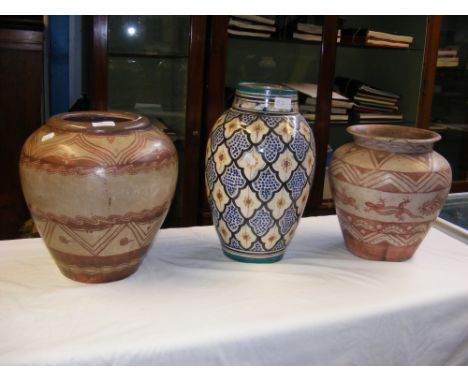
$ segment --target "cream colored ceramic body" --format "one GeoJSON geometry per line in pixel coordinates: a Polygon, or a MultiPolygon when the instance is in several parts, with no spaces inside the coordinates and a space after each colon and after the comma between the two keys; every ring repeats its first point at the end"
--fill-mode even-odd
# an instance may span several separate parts
{"type": "Polygon", "coordinates": [[[75,280],[86,282],[105,282],[123,278],[136,271],[168,211],[175,190],[177,175],[177,153],[170,139],[145,118],[134,114],[122,113],[83,112],[56,115],[30,136],[23,147],[20,164],[20,174],[24,195],[34,221],[49,250],[63,274],[75,280]]]}
{"type": "Polygon", "coordinates": [[[432,149],[433,143],[441,138],[437,134],[430,131],[407,127],[378,125],[356,125],[348,128],[349,132],[354,135],[355,142],[344,145],[335,151],[330,167],[330,178],[336,210],[348,249],[358,256],[376,260],[403,261],[412,256],[437,217],[450,189],[451,181],[451,169],[447,161],[432,149]]]}

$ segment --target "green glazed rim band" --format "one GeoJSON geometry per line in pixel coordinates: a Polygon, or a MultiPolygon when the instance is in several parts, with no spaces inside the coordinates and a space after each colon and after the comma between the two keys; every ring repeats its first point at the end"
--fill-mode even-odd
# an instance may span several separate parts
{"type": "Polygon", "coordinates": [[[292,97],[297,96],[297,91],[284,85],[278,84],[266,83],[246,82],[242,82],[237,85],[236,90],[245,93],[253,93],[257,95],[274,96],[287,96],[292,97]]]}

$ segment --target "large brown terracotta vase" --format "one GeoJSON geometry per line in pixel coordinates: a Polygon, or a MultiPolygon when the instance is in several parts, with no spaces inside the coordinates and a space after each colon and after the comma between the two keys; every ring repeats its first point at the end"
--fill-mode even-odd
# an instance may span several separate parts
{"type": "Polygon", "coordinates": [[[451,181],[451,169],[449,163],[440,155],[433,150],[433,144],[441,138],[438,134],[428,130],[406,127],[386,125],[355,125],[347,128],[354,138],[354,143],[346,144],[335,151],[330,167],[330,180],[337,213],[347,248],[357,256],[374,260],[401,261],[409,259],[413,255],[437,217],[450,189],[451,181]]]}
{"type": "Polygon", "coordinates": [[[177,154],[172,141],[146,118],[132,113],[76,112],[55,115],[29,137],[23,148],[20,161],[20,173],[24,196],[38,230],[61,272],[73,280],[91,283],[107,282],[125,278],[136,271],[166,216],[175,190],[177,175],[177,154]]]}

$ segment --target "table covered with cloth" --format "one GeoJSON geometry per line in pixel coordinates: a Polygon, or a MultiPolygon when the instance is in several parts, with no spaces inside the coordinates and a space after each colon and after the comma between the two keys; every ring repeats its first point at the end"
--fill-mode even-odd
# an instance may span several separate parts
{"type": "Polygon", "coordinates": [[[336,215],[329,216],[303,218],[284,258],[275,264],[251,264],[232,261],[223,255],[214,228],[210,226],[161,230],[139,270],[127,279],[106,284],[84,284],[72,281],[61,275],[40,238],[0,242],[0,364],[5,365],[446,365],[468,365],[468,252],[467,245],[433,227],[411,260],[399,263],[370,261],[356,257],[345,249],[336,215]]]}

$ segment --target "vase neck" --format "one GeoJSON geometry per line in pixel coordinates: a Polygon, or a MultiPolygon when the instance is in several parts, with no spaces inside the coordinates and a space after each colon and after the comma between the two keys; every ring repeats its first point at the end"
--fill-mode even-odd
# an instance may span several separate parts
{"type": "Polygon", "coordinates": [[[283,85],[256,83],[240,83],[237,87],[234,100],[232,106],[235,109],[243,111],[270,114],[292,114],[298,112],[298,96],[295,90],[283,85]]]}
{"type": "Polygon", "coordinates": [[[371,149],[397,153],[412,154],[421,154],[433,151],[433,144],[437,141],[441,139],[440,135],[429,130],[403,126],[383,125],[355,125],[347,128],[347,131],[353,135],[354,141],[357,145],[371,149]]]}

